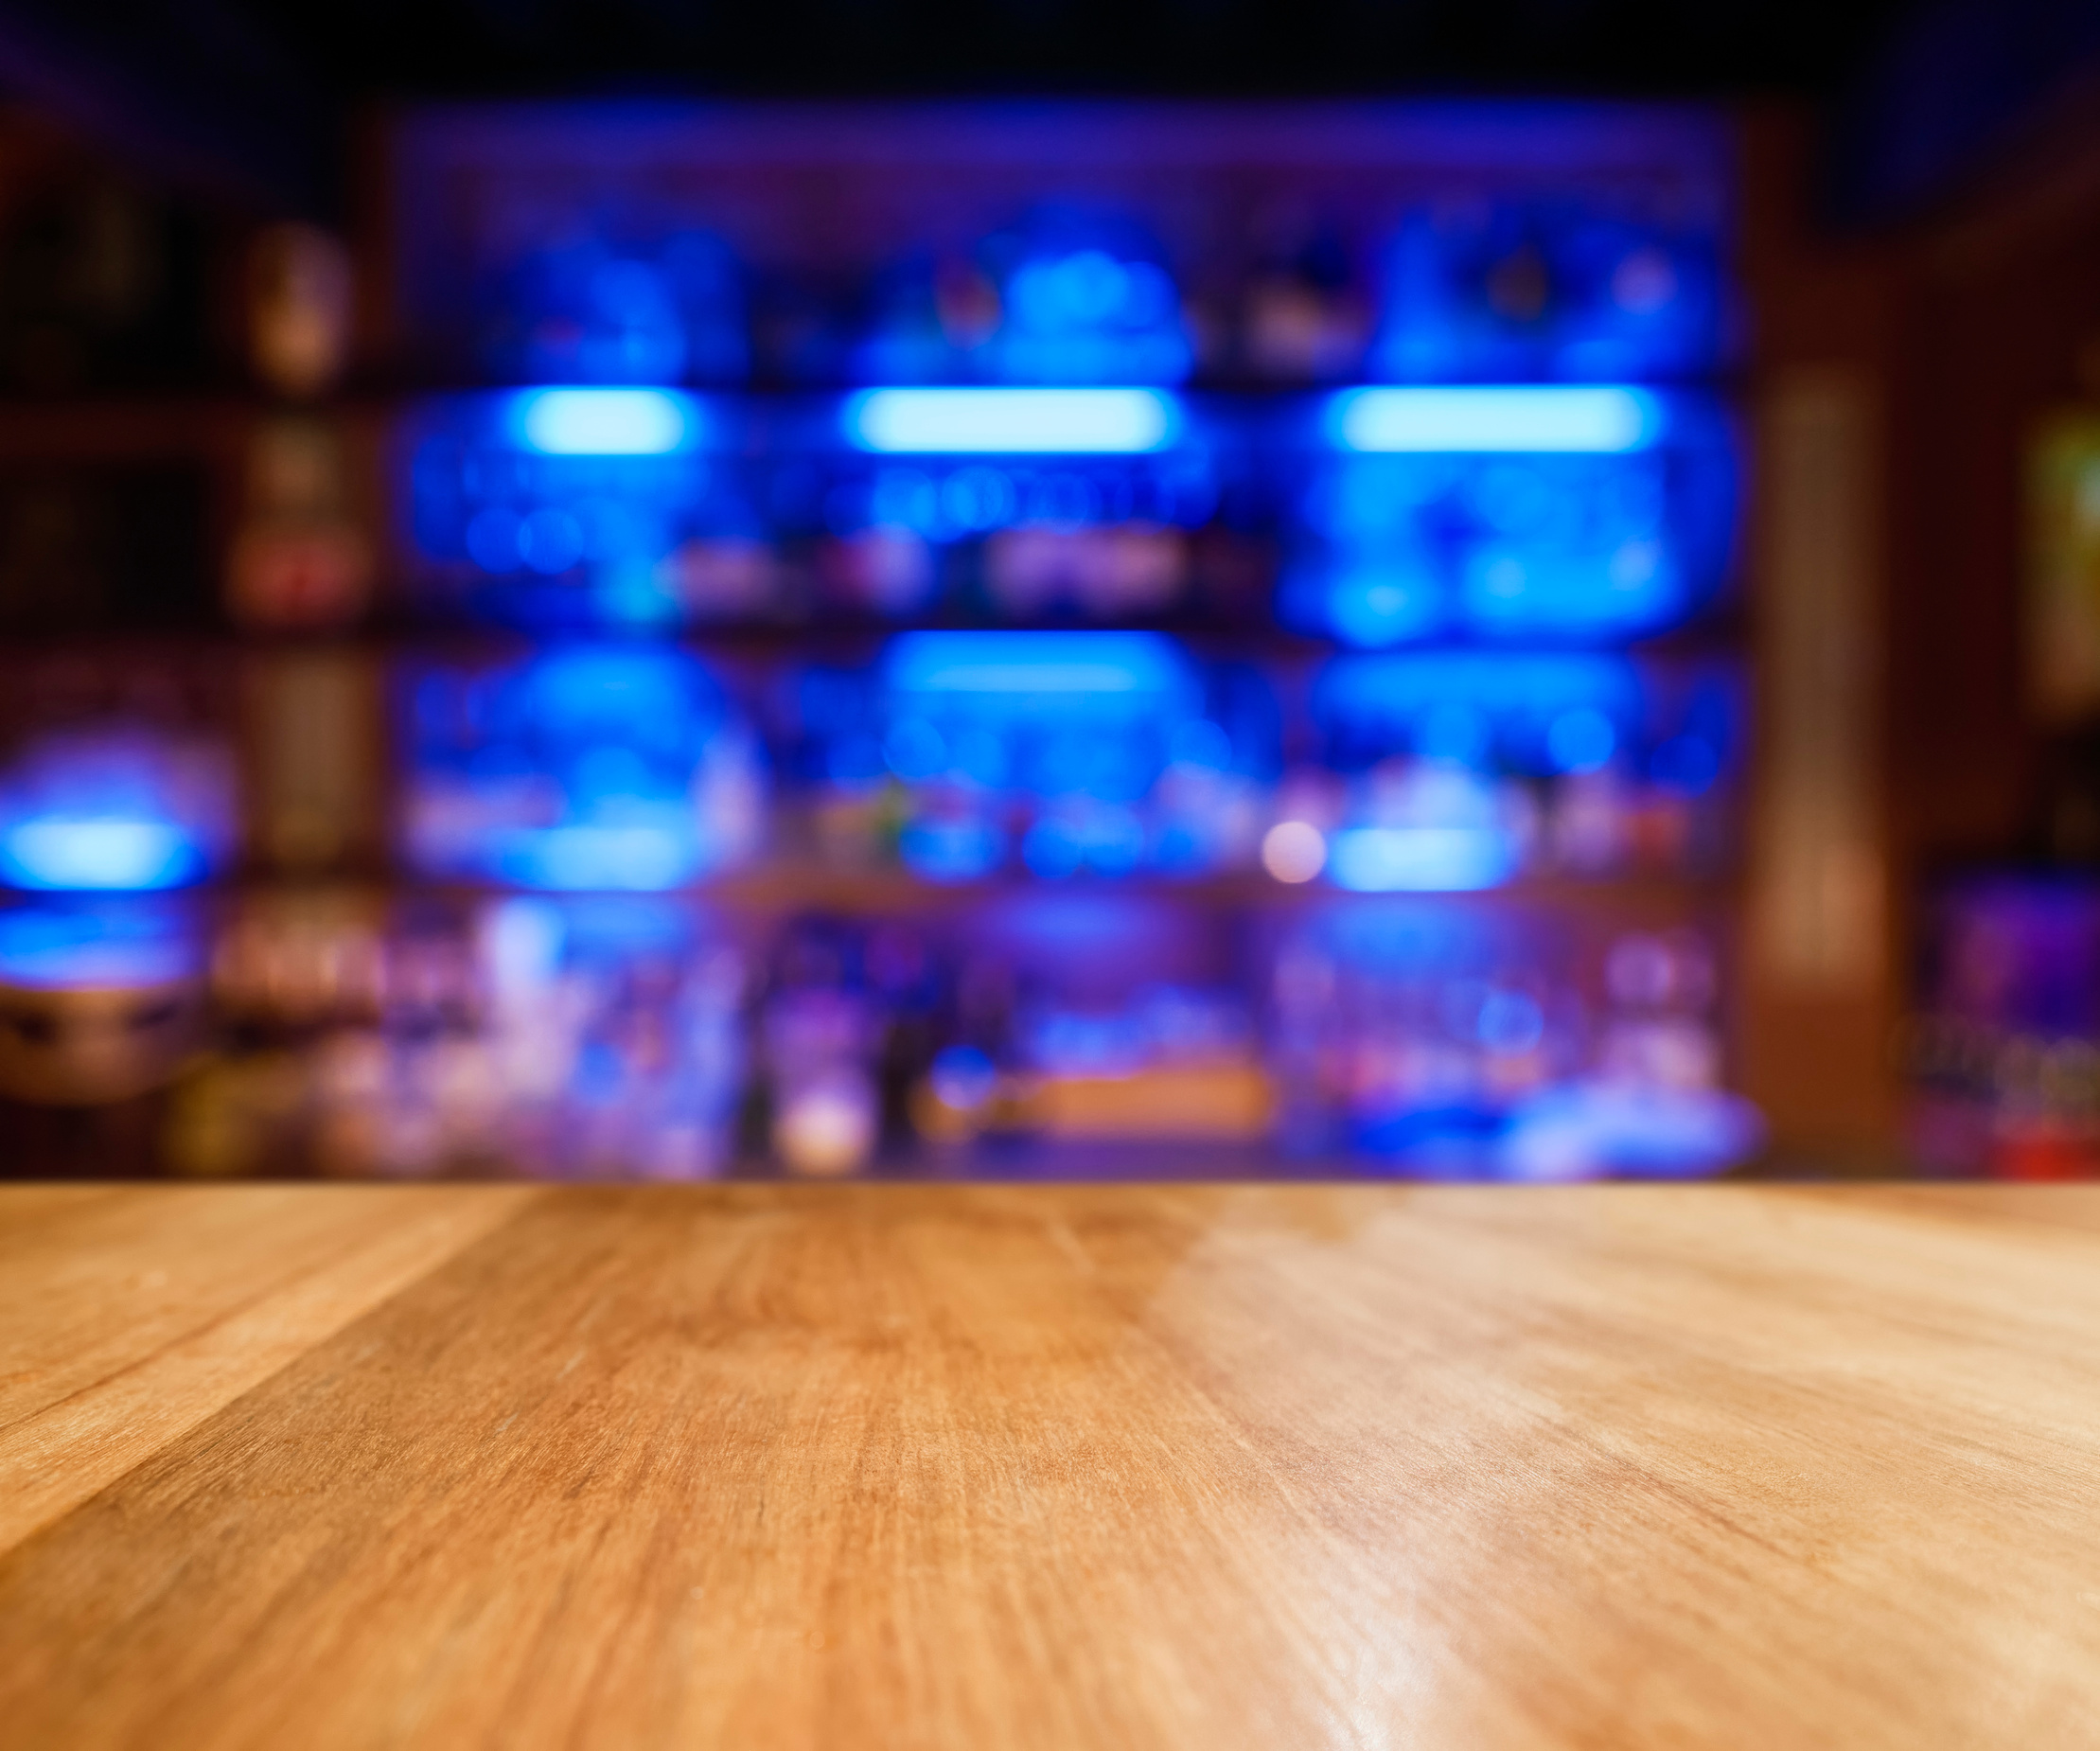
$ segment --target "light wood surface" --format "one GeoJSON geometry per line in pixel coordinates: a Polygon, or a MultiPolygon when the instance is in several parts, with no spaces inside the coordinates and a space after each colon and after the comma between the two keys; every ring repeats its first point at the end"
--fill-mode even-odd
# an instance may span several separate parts
{"type": "Polygon", "coordinates": [[[1699,1188],[168,1188],[0,1190],[0,1745],[42,1746],[766,1746],[2093,1747],[2100,1737],[2100,1191],[1699,1188]]]}

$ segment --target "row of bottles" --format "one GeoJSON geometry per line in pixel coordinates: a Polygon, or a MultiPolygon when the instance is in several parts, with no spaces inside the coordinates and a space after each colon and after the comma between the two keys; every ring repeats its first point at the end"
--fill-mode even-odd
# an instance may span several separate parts
{"type": "Polygon", "coordinates": [[[1156,632],[919,632],[895,636],[852,663],[703,656],[673,644],[569,643],[502,656],[289,650],[223,657],[54,657],[17,665],[0,763],[0,886],[53,891],[170,890],[238,872],[397,868],[409,877],[559,891],[662,891],[753,867],[907,872],[930,881],[1199,876],[1243,871],[1361,892],[1478,890],[1534,876],[1719,875],[1727,872],[1743,731],[1739,680],[1726,662],[1583,655],[1341,655],[1302,666],[1214,658],[1156,632]]]}
{"type": "Polygon", "coordinates": [[[1153,389],[880,390],[851,398],[758,402],[657,389],[556,388],[439,398],[379,424],[308,410],[255,420],[220,446],[240,459],[238,471],[203,459],[56,465],[0,481],[0,625],[15,631],[173,630],[226,624],[259,632],[338,632],[369,624],[490,624],[537,632],[659,632],[685,628],[796,628],[845,622],[1000,625],[1172,623],[1297,632],[1367,648],[1453,642],[1609,644],[1670,629],[1724,597],[1734,556],[1738,471],[1732,428],[1710,398],[1620,386],[1361,390],[1274,402],[1199,402],[1153,389]]]}
{"type": "Polygon", "coordinates": [[[1411,1173],[1564,1178],[1600,1172],[1713,1172],[1755,1149],[1755,1115],[1723,1092],[1715,938],[1707,927],[1629,928],[1543,911],[1459,915],[1415,900],[1286,914],[1187,912],[1145,899],[1034,895],[929,918],[766,917],[665,900],[495,897],[468,902],[294,889],[203,910],[180,900],[41,901],[0,913],[0,1094],[44,1104],[150,1103],[160,1163],[186,1173],[648,1175],[687,1178],[734,1172],[1055,1171],[1117,1149],[1207,1149],[1211,1163],[1267,1149],[1308,1164],[1350,1159],[1411,1173]]]}
{"type": "Polygon", "coordinates": [[[1706,216],[1593,192],[1587,199],[1519,194],[1308,218],[1262,237],[1167,240],[1138,208],[1108,199],[1030,202],[977,238],[932,221],[925,235],[853,263],[787,260],[755,236],[742,251],[705,220],[608,202],[491,253],[463,292],[473,310],[459,363],[496,380],[552,382],[1180,382],[1198,376],[1266,380],[1603,380],[1706,375],[1723,362],[1733,335],[1716,229],[1706,216]]]}
{"type": "Polygon", "coordinates": [[[1735,356],[1723,131],[1699,116],[1566,110],[1262,114],[858,112],[577,115],[523,106],[499,114],[403,112],[378,140],[385,235],[359,256],[299,225],[253,236],[218,293],[263,397],[168,410],[21,479],[0,467],[0,631],[30,634],[0,687],[0,1114],[9,1135],[195,1175],[1054,1173],[1134,1161],[1544,1178],[1722,1169],[1756,1149],[1756,1116],[1726,1091],[1726,910],[1746,742],[1743,667],[1726,647],[1740,450],[1720,382],[1735,356]],[[1674,647],[1623,647],[1698,623],[1674,647]]]}

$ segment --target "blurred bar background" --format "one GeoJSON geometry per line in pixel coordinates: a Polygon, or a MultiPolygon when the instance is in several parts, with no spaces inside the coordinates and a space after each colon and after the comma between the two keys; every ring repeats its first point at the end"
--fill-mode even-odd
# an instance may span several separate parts
{"type": "MultiPolygon", "coordinates": [[[[133,5],[121,48],[41,8],[0,8],[0,1171],[10,1175],[704,1176],[2086,1175],[2100,1157],[2100,129],[2083,102],[2100,36],[2038,7],[1772,14],[1734,59],[1573,8],[1555,97],[1410,97],[1366,89],[1345,33],[1263,87],[1237,25],[1184,67],[1162,12],[1104,78],[1015,96],[997,33],[931,80],[894,44],[859,79],[786,43],[493,8],[318,23],[260,3],[226,11],[133,5]],[[743,66],[711,95],[605,96],[659,29],[672,71],[743,66]]],[[[1385,85],[1541,80],[1459,33],[1385,85]]]]}

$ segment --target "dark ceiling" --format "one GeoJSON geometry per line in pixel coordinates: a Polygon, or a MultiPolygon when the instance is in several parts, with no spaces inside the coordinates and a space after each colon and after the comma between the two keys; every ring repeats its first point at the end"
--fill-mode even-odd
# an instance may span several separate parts
{"type": "Polygon", "coordinates": [[[322,6],[308,0],[221,0],[337,92],[449,94],[674,86],[754,93],[1050,89],[1252,92],[1527,87],[1639,93],[1773,91],[1818,95],[1849,80],[1903,6],[1889,0],[375,0],[322,6]]]}
{"type": "Polygon", "coordinates": [[[2100,67],[2100,0],[0,0],[0,94],[13,93],[176,174],[238,187],[267,203],[326,211],[341,200],[350,119],[375,99],[604,95],[881,96],[1029,93],[1240,95],[1536,93],[1686,97],[1781,96],[1821,105],[1836,121],[1829,186],[1853,189],[1837,205],[1867,217],[1915,210],[2012,135],[2039,95],[2066,90],[2066,68],[2100,67]]]}

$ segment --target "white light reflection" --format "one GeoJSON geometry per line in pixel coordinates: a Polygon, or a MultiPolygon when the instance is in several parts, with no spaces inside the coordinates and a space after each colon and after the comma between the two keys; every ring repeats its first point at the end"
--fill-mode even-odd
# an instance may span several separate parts
{"type": "Polygon", "coordinates": [[[1139,388],[935,388],[870,390],[850,398],[842,414],[842,433],[854,448],[882,453],[985,453],[1138,454],[1168,449],[1180,435],[1184,419],[1178,399],[1161,391],[1139,388]]]}
{"type": "Polygon", "coordinates": [[[1621,453],[1651,448],[1662,438],[1667,424],[1662,401],[1650,391],[1619,386],[1544,386],[1363,388],[1333,396],[1327,408],[1327,432],[1339,447],[1359,452],[1483,453],[1621,453]]]}

